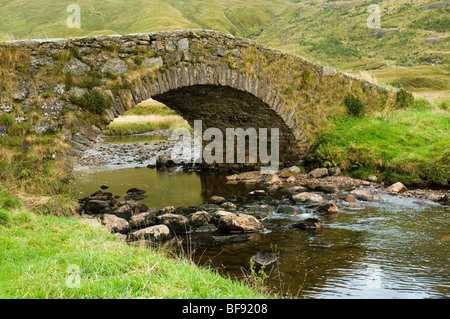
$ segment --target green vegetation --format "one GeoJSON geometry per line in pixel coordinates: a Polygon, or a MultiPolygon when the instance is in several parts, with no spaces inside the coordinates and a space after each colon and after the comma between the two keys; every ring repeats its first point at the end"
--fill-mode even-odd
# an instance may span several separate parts
{"type": "MultiPolygon", "coordinates": [[[[354,96],[347,96],[344,102],[349,114],[328,119],[328,128],[320,134],[314,149],[315,159],[325,166],[339,166],[352,176],[362,178],[374,174],[387,183],[401,181],[408,185],[449,185],[450,105],[448,8],[425,10],[419,9],[435,0],[410,1],[406,0],[379,2],[382,9],[382,29],[371,29],[366,26],[368,4],[359,2],[343,7],[324,7],[319,5],[335,1],[241,0],[157,0],[149,2],[130,0],[126,5],[116,0],[107,1],[81,0],[76,3],[82,8],[82,29],[68,29],[64,22],[67,16],[66,8],[72,1],[31,0],[20,6],[14,1],[3,1],[0,5],[0,40],[116,34],[198,28],[213,29],[251,38],[259,43],[297,55],[342,71],[367,76],[370,81],[399,90],[395,108],[383,110],[368,109],[366,103],[354,96]]],[[[265,298],[266,294],[220,276],[208,269],[203,269],[182,258],[177,261],[166,257],[167,252],[128,246],[100,227],[79,219],[71,218],[78,204],[72,191],[70,171],[65,161],[59,158],[68,148],[60,131],[25,135],[26,129],[43,119],[36,109],[27,114],[27,122],[15,123],[13,119],[24,115],[16,102],[14,113],[0,115],[0,125],[8,127],[8,134],[0,138],[0,252],[0,298],[9,298],[265,298]],[[79,267],[81,280],[79,289],[68,288],[65,282],[72,275],[67,272],[71,265],[79,267]]],[[[124,135],[189,126],[186,122],[165,106],[144,103],[129,110],[122,119],[110,124],[104,134],[124,135]]],[[[68,90],[73,86],[91,89],[102,83],[102,75],[93,71],[79,77],[63,74],[62,68],[71,57],[82,58],[77,49],[72,48],[54,54],[56,70],[43,68],[33,77],[51,79],[48,86],[65,82],[68,90]]],[[[12,48],[0,51],[0,99],[9,103],[18,79],[13,71],[29,72],[30,55],[12,48]]],[[[82,107],[78,110],[63,115],[62,121],[73,123],[77,118],[88,124],[106,123],[104,110],[112,105],[111,99],[94,90],[79,97],[71,97],[69,101],[82,107]]],[[[303,92],[292,97],[292,105],[302,105],[301,98],[315,99],[314,85],[319,79],[314,72],[306,71],[301,74],[292,74],[292,83],[286,82],[286,92],[303,92]]],[[[113,93],[130,89],[134,83],[109,72],[106,77],[113,93]]],[[[249,51],[244,69],[250,73],[256,64],[264,62],[249,51]]],[[[139,73],[143,57],[136,57],[128,61],[131,72],[139,73]]],[[[318,105],[315,119],[311,119],[311,127],[322,127],[312,122],[326,117],[318,105]]],[[[51,98],[55,94],[49,89],[42,97],[51,98]]],[[[113,56],[118,48],[112,46],[106,50],[113,56]]],[[[332,84],[328,95],[334,98],[332,84]]],[[[318,103],[329,103],[325,98],[318,103]]],[[[239,68],[235,62],[230,67],[239,68]]]]}
{"type": "Polygon", "coordinates": [[[88,110],[100,115],[108,108],[112,106],[112,102],[110,98],[98,91],[95,90],[91,93],[86,93],[81,97],[71,96],[69,101],[80,106],[88,110]]]}
{"type": "Polygon", "coordinates": [[[357,118],[349,115],[332,119],[328,130],[321,135],[316,144],[314,153],[318,161],[322,163],[334,163],[356,178],[365,178],[369,175],[376,174],[380,180],[390,183],[400,181],[408,185],[427,186],[425,185],[449,186],[450,166],[448,159],[450,155],[450,113],[437,107],[413,107],[404,109],[388,110],[381,112],[369,112],[365,117],[357,118]]]}
{"type": "Polygon", "coordinates": [[[174,111],[162,104],[152,100],[150,101],[145,101],[126,112],[120,117],[108,125],[107,129],[103,131],[104,134],[109,135],[127,135],[144,133],[159,130],[167,130],[172,131],[178,128],[185,128],[191,130],[191,129],[187,122],[174,111]]]}
{"type": "Polygon", "coordinates": [[[260,290],[223,277],[209,269],[198,267],[186,258],[174,259],[169,256],[168,251],[129,246],[95,223],[75,218],[59,217],[51,215],[34,215],[22,207],[19,202],[4,190],[0,188],[0,250],[2,254],[0,261],[0,298],[164,298],[268,298],[268,294],[260,290]]]}
{"type": "Polygon", "coordinates": [[[309,50],[311,52],[318,51],[323,53],[329,56],[339,56],[337,55],[348,56],[361,57],[360,53],[356,50],[346,46],[339,40],[332,36],[328,36],[316,43],[305,41],[299,41],[299,44],[303,46],[312,46],[309,50]]]}
{"type": "Polygon", "coordinates": [[[356,117],[362,117],[366,111],[367,105],[366,107],[366,103],[356,96],[350,95],[351,96],[346,96],[344,100],[344,104],[351,115],[355,116],[356,117]]]}
{"type": "Polygon", "coordinates": [[[178,116],[125,116],[109,124],[107,129],[103,131],[104,134],[109,135],[126,135],[139,134],[154,131],[163,130],[167,130],[172,131],[178,128],[183,127],[189,129],[189,126],[186,121],[182,118],[178,116]]]}

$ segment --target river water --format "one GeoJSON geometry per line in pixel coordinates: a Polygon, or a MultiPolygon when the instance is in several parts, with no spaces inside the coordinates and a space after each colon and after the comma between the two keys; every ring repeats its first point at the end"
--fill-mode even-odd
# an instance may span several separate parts
{"type": "MultiPolygon", "coordinates": [[[[261,250],[270,251],[278,256],[278,261],[264,270],[270,277],[266,282],[274,292],[308,298],[371,298],[375,299],[450,298],[450,207],[426,200],[419,202],[415,199],[383,194],[381,202],[364,202],[363,208],[356,210],[341,204],[339,214],[322,217],[327,227],[320,230],[300,230],[292,227],[294,216],[277,213],[278,206],[285,204],[285,200],[278,198],[248,204],[267,204],[274,212],[263,219],[263,223],[270,232],[262,234],[250,234],[251,240],[239,243],[216,245],[211,247],[195,246],[193,258],[199,264],[209,264],[225,274],[238,279],[249,269],[251,257],[261,250]]],[[[213,195],[225,196],[242,195],[254,190],[256,186],[241,184],[230,185],[226,183],[225,176],[211,173],[163,172],[148,168],[119,167],[79,169],[74,172],[80,197],[91,195],[103,185],[109,186],[108,192],[124,196],[128,189],[135,187],[146,190],[148,197],[140,201],[152,208],[194,206],[202,204],[213,195]]],[[[311,213],[304,207],[297,206],[303,214],[311,213]]],[[[119,141],[110,140],[110,142],[127,143],[119,141]]],[[[192,238],[202,235],[191,234],[192,238]]]]}

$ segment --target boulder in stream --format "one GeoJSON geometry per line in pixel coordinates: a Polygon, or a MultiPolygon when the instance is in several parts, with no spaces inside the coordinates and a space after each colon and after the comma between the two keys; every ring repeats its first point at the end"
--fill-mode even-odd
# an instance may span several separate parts
{"type": "Polygon", "coordinates": [[[339,211],[339,209],[335,202],[336,201],[328,201],[326,202],[325,202],[316,206],[315,209],[316,211],[331,214],[340,212],[339,211]]]}
{"type": "Polygon", "coordinates": [[[400,182],[396,182],[398,183],[395,183],[386,188],[386,191],[392,194],[399,194],[405,192],[407,189],[405,185],[400,182]]]}
{"type": "Polygon", "coordinates": [[[210,223],[211,221],[211,217],[209,213],[205,211],[201,211],[199,212],[193,213],[189,218],[190,226],[193,228],[197,228],[201,226],[204,226],[210,223]]]}
{"type": "Polygon", "coordinates": [[[155,241],[159,241],[166,240],[171,238],[171,233],[169,228],[165,225],[157,225],[139,230],[132,233],[131,237],[136,240],[149,240],[155,242],[155,241]]]}
{"type": "Polygon", "coordinates": [[[226,212],[222,212],[216,212],[216,214],[220,214],[220,216],[217,220],[217,225],[220,231],[227,232],[235,232],[233,231],[242,232],[253,232],[262,231],[266,228],[258,221],[258,219],[253,216],[247,214],[226,212]]]}
{"type": "Polygon", "coordinates": [[[350,192],[350,194],[354,195],[358,200],[367,201],[380,201],[381,199],[381,197],[372,190],[368,189],[358,189],[350,192]]]}
{"type": "Polygon", "coordinates": [[[278,259],[277,255],[271,251],[267,250],[261,250],[251,257],[251,261],[252,260],[256,263],[262,266],[267,266],[277,261],[278,259]]]}
{"type": "Polygon", "coordinates": [[[126,220],[130,220],[134,212],[131,207],[127,205],[124,205],[114,209],[112,213],[117,216],[126,220]]]}
{"type": "Polygon", "coordinates": [[[303,229],[313,229],[322,228],[324,225],[323,221],[322,223],[318,218],[313,217],[309,217],[309,218],[302,219],[297,222],[293,224],[293,227],[303,229]]]}
{"type": "Polygon", "coordinates": [[[305,193],[300,193],[295,195],[292,197],[295,202],[302,204],[316,204],[321,203],[325,200],[319,194],[304,192],[305,193]]]}
{"type": "Polygon", "coordinates": [[[321,178],[329,175],[329,172],[327,168],[319,168],[312,170],[308,175],[308,177],[313,178],[321,178]]]}
{"type": "Polygon", "coordinates": [[[128,222],[124,219],[111,214],[105,214],[103,217],[102,224],[106,226],[110,231],[114,233],[127,234],[131,231],[131,228],[128,222]]]}
{"type": "Polygon", "coordinates": [[[156,219],[158,223],[166,225],[174,234],[183,234],[189,231],[190,230],[190,226],[188,218],[182,215],[176,214],[165,214],[157,217],[156,219]]]}
{"type": "Polygon", "coordinates": [[[155,225],[156,223],[156,216],[154,212],[144,212],[137,215],[132,216],[130,220],[130,226],[134,229],[139,229],[155,225]]]}

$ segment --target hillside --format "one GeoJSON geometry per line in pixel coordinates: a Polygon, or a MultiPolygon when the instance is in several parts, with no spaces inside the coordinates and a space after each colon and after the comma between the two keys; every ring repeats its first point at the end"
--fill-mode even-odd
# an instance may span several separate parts
{"type": "Polygon", "coordinates": [[[29,0],[1,0],[0,5],[0,40],[6,40],[34,38],[75,37],[88,35],[133,33],[195,28],[213,29],[253,39],[262,44],[304,57],[310,60],[344,71],[362,76],[370,80],[396,87],[403,87],[411,90],[418,95],[434,99],[450,98],[450,45],[449,41],[450,25],[450,2],[440,2],[425,0],[352,1],[310,0],[301,1],[271,0],[132,0],[128,1],[110,0],[103,1],[81,0],[77,2],[81,9],[81,29],[69,29],[66,25],[67,14],[66,9],[72,1],[29,0]],[[375,3],[379,4],[381,28],[369,28],[366,21],[372,13],[367,11],[368,6],[375,3]]]}

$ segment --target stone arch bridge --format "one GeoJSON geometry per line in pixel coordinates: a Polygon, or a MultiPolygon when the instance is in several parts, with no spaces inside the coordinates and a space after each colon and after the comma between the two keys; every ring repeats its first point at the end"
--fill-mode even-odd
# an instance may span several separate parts
{"type": "MultiPolygon", "coordinates": [[[[64,156],[78,157],[109,122],[142,101],[151,98],[161,102],[173,109],[193,125],[193,120],[202,120],[204,128],[280,128],[280,161],[286,165],[298,164],[306,157],[316,134],[328,118],[346,112],[343,102],[346,96],[355,95],[372,108],[380,108],[395,102],[395,93],[363,80],[308,61],[302,58],[259,45],[252,41],[210,30],[183,30],[181,31],[87,37],[72,39],[56,39],[13,41],[0,44],[0,113],[13,115],[15,123],[28,123],[21,134],[29,134],[62,136],[71,145],[64,156]],[[94,107],[79,102],[84,97],[93,99],[98,105],[94,107]]],[[[6,124],[0,127],[0,135],[16,134],[6,124]]]]}

